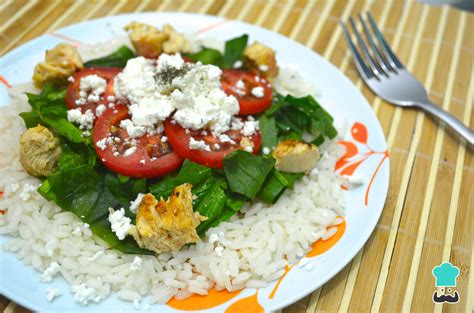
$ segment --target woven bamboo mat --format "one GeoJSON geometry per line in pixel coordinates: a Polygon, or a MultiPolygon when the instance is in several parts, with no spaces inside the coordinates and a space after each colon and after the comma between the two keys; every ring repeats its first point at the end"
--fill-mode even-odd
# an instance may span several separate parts
{"type": "MultiPolygon", "coordinates": [[[[218,15],[253,23],[283,34],[313,49],[337,66],[360,88],[379,118],[390,146],[391,162],[391,178],[389,194],[382,216],[372,236],[355,258],[337,276],[311,295],[286,308],[282,312],[361,311],[405,312],[446,311],[468,312],[474,309],[473,237],[474,189],[474,154],[421,112],[396,108],[376,97],[362,84],[352,63],[337,21],[370,9],[398,56],[424,84],[429,91],[431,99],[474,128],[474,116],[472,112],[474,94],[474,15],[447,7],[429,6],[412,1],[390,0],[331,1],[295,0],[218,0],[108,1],[0,0],[0,56],[33,38],[73,23],[108,15],[144,11],[182,11],[218,15]],[[459,303],[451,305],[433,304],[432,297],[435,287],[431,268],[447,260],[460,268],[456,289],[460,295],[459,303]]],[[[0,310],[7,312],[23,312],[27,310],[0,295],[0,310]]]]}

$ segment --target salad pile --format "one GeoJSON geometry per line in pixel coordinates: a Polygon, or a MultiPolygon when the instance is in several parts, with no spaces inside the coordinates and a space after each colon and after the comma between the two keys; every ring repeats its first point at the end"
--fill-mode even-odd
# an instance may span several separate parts
{"type": "Polygon", "coordinates": [[[38,190],[43,197],[58,204],[63,210],[70,211],[90,226],[93,233],[113,248],[125,253],[150,254],[155,252],[140,247],[130,235],[121,241],[112,230],[109,218],[109,207],[117,210],[124,209],[124,214],[135,224],[137,199],[140,194],[150,193],[157,199],[167,199],[176,187],[185,184],[192,184],[192,210],[207,218],[196,229],[198,236],[204,236],[206,230],[238,213],[244,203],[258,199],[267,203],[275,203],[286,189],[291,187],[305,173],[281,171],[275,165],[276,161],[272,153],[279,143],[289,139],[304,143],[303,134],[311,134],[309,143],[318,146],[327,138],[333,139],[337,134],[332,118],[311,95],[300,98],[279,94],[272,88],[271,79],[263,75],[269,68],[253,68],[244,62],[243,54],[248,45],[248,35],[226,41],[224,52],[202,46],[199,52],[178,54],[163,54],[154,58],[137,57],[133,51],[125,46],[105,57],[89,61],[65,83],[45,83],[40,94],[27,94],[32,111],[20,113],[27,128],[43,126],[50,130],[59,141],[60,153],[57,165],[52,172],[47,174],[38,190]],[[224,93],[212,92],[210,97],[222,103],[222,111],[210,112],[182,106],[176,106],[147,114],[148,109],[140,94],[142,74],[147,73],[147,66],[160,67],[160,61],[163,69],[149,76],[162,88],[156,98],[164,103],[170,99],[177,103],[188,96],[186,81],[179,85],[176,79],[195,72],[197,84],[211,84],[212,71],[217,68],[218,86],[224,93]],[[163,114],[161,123],[144,123],[150,115],[163,114]],[[99,90],[100,94],[84,93],[86,78],[91,90],[99,90]],[[142,66],[142,73],[132,72],[132,64],[142,66]],[[206,77],[198,76],[202,68],[207,71],[206,77]]]}

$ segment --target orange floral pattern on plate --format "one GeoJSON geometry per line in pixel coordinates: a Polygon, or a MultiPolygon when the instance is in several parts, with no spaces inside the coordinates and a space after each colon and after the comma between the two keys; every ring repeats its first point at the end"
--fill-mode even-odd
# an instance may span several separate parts
{"type": "Polygon", "coordinates": [[[264,308],[262,307],[258,301],[258,289],[256,289],[256,292],[252,295],[238,300],[229,306],[225,311],[225,313],[243,313],[241,312],[250,313],[262,313],[264,312],[264,308]]]}
{"type": "MultiPolygon", "coordinates": [[[[343,218],[343,222],[338,225],[334,226],[328,227],[328,229],[333,227],[337,228],[336,233],[331,237],[326,240],[321,239],[316,241],[312,244],[312,250],[305,256],[309,258],[322,254],[327,251],[337,243],[345,232],[346,226],[346,222],[343,218]]],[[[290,266],[287,265],[283,274],[278,280],[269,296],[270,299],[273,299],[282,281],[288,273],[297,263],[290,266]]]]}
{"type": "MultiPolygon", "coordinates": [[[[346,153],[336,162],[335,170],[339,171],[339,175],[352,176],[359,166],[373,155],[383,155],[383,156],[375,170],[366,189],[364,202],[367,207],[368,204],[370,191],[375,178],[384,161],[390,156],[387,148],[385,151],[376,151],[368,145],[368,132],[366,126],[359,122],[355,122],[351,129],[351,135],[355,142],[347,141],[341,141],[338,143],[346,147],[346,153]],[[365,148],[367,152],[360,153],[359,148],[356,143],[365,148]]],[[[347,190],[348,186],[342,185],[341,188],[347,190]]]]}
{"type": "Polygon", "coordinates": [[[243,290],[239,290],[234,292],[230,292],[225,289],[220,291],[216,291],[213,287],[206,296],[194,294],[189,297],[182,300],[177,300],[173,297],[167,304],[174,309],[186,311],[203,310],[212,308],[227,302],[235,297],[240,294],[243,290]]]}

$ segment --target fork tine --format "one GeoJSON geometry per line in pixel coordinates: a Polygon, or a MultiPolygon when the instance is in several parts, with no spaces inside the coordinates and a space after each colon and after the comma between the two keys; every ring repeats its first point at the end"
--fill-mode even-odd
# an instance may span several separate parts
{"type": "Polygon", "coordinates": [[[351,17],[350,16],[349,21],[356,36],[357,40],[357,41],[365,57],[369,64],[369,66],[372,71],[376,76],[380,76],[382,73],[382,71],[378,64],[376,63],[370,54],[366,45],[365,42],[357,29],[353,18],[351,17]]]}
{"type": "Polygon", "coordinates": [[[373,30],[380,44],[385,55],[385,56],[394,70],[399,69],[403,69],[404,67],[402,63],[401,63],[393,52],[385,39],[383,35],[376,24],[374,19],[370,13],[371,12],[367,12],[367,16],[373,30]]]}
{"type": "Polygon", "coordinates": [[[391,70],[392,70],[390,63],[388,62],[384,56],[380,51],[376,45],[370,32],[361,14],[358,15],[358,16],[363,28],[364,32],[375,57],[383,72],[387,73],[391,70]]]}
{"type": "Polygon", "coordinates": [[[357,49],[354,45],[351,38],[345,25],[341,20],[340,24],[342,28],[343,34],[348,45],[352,53],[351,53],[355,64],[359,72],[365,81],[366,80],[375,77],[372,71],[367,67],[357,49]]]}

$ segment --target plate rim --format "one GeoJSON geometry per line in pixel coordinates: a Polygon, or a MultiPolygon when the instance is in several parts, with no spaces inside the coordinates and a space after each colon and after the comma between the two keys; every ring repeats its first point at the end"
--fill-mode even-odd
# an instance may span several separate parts
{"type": "MultiPolygon", "coordinates": [[[[144,12],[130,13],[101,17],[76,23],[60,28],[54,31],[59,33],[73,29],[83,27],[101,20],[110,20],[124,18],[131,18],[142,15],[173,15],[203,18],[218,22],[227,20],[239,24],[244,24],[253,28],[257,28],[261,31],[270,33],[274,36],[276,35],[278,39],[289,40],[292,44],[304,49],[313,57],[317,58],[328,66],[358,94],[367,106],[372,118],[376,123],[377,131],[382,137],[385,148],[389,151],[387,140],[379,120],[368,100],[349,78],[336,66],[315,51],[311,49],[299,42],[284,35],[266,28],[240,20],[228,19],[227,18],[213,15],[171,11],[148,11],[144,12]]],[[[355,248],[351,250],[353,253],[344,253],[339,259],[338,265],[329,268],[325,277],[320,283],[314,285],[306,284],[311,286],[291,297],[284,297],[271,310],[278,310],[298,301],[316,290],[325,284],[341,271],[359,252],[364,246],[374,231],[382,213],[387,200],[390,183],[390,159],[389,156],[386,160],[387,174],[386,187],[383,191],[383,201],[377,202],[377,211],[373,213],[372,224],[366,225],[368,230],[361,234],[355,242],[355,248]]],[[[0,292],[6,296],[11,300],[21,305],[34,310],[39,310],[43,309],[40,304],[36,304],[27,298],[16,295],[3,285],[3,279],[0,279],[0,292]]],[[[46,33],[38,37],[32,39],[19,46],[0,57],[0,66],[16,55],[30,48],[49,35],[46,33]]],[[[0,235],[0,237],[12,238],[10,236],[4,235],[0,235]]],[[[22,262],[18,261],[22,266],[29,267],[22,262]]],[[[268,284],[274,284],[274,281],[268,284]]]]}

